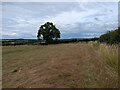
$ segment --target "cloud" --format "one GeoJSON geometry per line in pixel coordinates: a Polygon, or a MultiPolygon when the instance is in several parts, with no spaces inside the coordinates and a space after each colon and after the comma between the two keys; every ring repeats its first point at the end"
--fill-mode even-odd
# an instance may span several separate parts
{"type": "Polygon", "coordinates": [[[18,34],[16,33],[12,33],[8,32],[10,33],[2,33],[3,38],[9,38],[18,37],[18,34]]]}
{"type": "MultiPolygon", "coordinates": [[[[58,1],[54,0],[29,0],[29,2],[118,2],[120,0],[73,0],[75,1],[71,0],[56,0],[58,1]]],[[[9,0],[11,1],[7,0],[0,0],[3,2],[28,2],[28,0],[9,0]]]]}
{"type": "Polygon", "coordinates": [[[53,22],[60,28],[63,33],[75,32],[79,33],[82,29],[82,31],[84,30],[88,31],[93,29],[94,30],[98,31],[98,30],[102,29],[104,33],[106,30],[110,30],[110,28],[112,29],[117,28],[117,10],[114,9],[117,9],[117,4],[116,7],[115,7],[109,3],[103,4],[105,3],[80,3],[80,7],[76,10],[71,11],[63,12],[55,16],[47,18],[45,18],[44,22],[48,21],[52,21],[53,22]],[[111,23],[116,22],[113,24],[111,23]],[[81,10],[78,9],[81,8],[81,10]],[[108,22],[109,24],[109,25],[107,24],[108,22]],[[108,7],[105,6],[107,5],[108,7]],[[114,17],[116,18],[111,18],[114,17]],[[101,27],[100,29],[98,28],[101,27]],[[88,29],[91,28],[92,28],[92,29],[88,29]],[[101,28],[106,28],[104,29],[101,28]],[[87,29],[84,29],[85,28],[87,29]]]}
{"type": "Polygon", "coordinates": [[[52,3],[44,2],[38,2],[40,3],[32,2],[33,3],[27,2],[23,2],[17,3],[11,2],[13,3],[7,3],[7,2],[2,4],[3,8],[3,12],[2,10],[3,15],[2,20],[3,18],[3,38],[36,38],[36,34],[38,30],[40,25],[44,24],[45,22],[49,21],[53,22],[56,26],[58,28],[59,28],[62,34],[62,38],[83,37],[92,37],[99,36],[104,33],[108,30],[116,29],[118,26],[117,27],[118,19],[118,9],[117,11],[118,6],[117,3],[113,3],[108,2],[104,3],[104,2],[99,3],[95,2],[88,2],[84,3],[80,2],[74,2],[70,3],[66,2],[56,3],[50,2],[52,3]]]}
{"type": "Polygon", "coordinates": [[[80,11],[82,12],[78,11],[69,11],[67,12],[63,12],[55,16],[50,18],[51,17],[47,18],[46,17],[46,21],[52,21],[57,24],[66,26],[66,25],[75,23],[80,22],[84,22],[84,18],[89,15],[92,15],[93,13],[93,11],[80,11]]]}

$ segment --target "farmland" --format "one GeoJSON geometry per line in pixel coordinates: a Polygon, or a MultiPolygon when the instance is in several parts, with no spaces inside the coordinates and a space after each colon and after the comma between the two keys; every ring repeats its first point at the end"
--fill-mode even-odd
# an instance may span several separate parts
{"type": "Polygon", "coordinates": [[[118,46],[116,45],[111,46],[109,45],[104,44],[100,44],[96,42],[87,42],[89,43],[82,42],[83,43],[79,42],[75,43],[62,44],[50,45],[25,45],[7,46],[3,46],[2,49],[2,53],[3,73],[3,79],[2,83],[4,88],[54,88],[114,88],[118,87],[118,58],[118,46]]]}

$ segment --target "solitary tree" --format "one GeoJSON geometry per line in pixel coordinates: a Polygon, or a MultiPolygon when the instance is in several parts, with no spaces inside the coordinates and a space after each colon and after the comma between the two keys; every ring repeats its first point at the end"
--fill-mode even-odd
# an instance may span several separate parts
{"type": "Polygon", "coordinates": [[[53,41],[53,39],[58,40],[56,39],[60,38],[60,31],[55,27],[56,26],[52,24],[54,23],[48,22],[47,22],[43,25],[41,25],[38,31],[37,37],[39,41],[42,37],[44,41],[45,40],[46,43],[51,43],[49,42],[53,41]]]}

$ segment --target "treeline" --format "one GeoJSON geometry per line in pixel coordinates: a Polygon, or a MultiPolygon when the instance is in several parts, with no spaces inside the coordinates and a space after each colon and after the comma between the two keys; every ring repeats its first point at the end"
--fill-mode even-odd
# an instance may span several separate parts
{"type": "Polygon", "coordinates": [[[13,45],[13,46],[18,45],[35,45],[39,44],[39,41],[37,40],[19,40],[15,39],[17,40],[13,39],[15,40],[3,40],[2,42],[2,46],[6,46],[13,45]]]}
{"type": "MultiPolygon", "coordinates": [[[[102,35],[98,38],[82,38],[84,39],[80,38],[66,39],[62,39],[54,40],[50,43],[48,44],[54,44],[67,43],[82,42],[97,41],[106,43],[111,44],[116,44],[120,43],[120,26],[118,29],[111,31],[108,32],[102,35]]],[[[18,45],[40,45],[38,44],[46,45],[47,43],[39,41],[40,40],[34,39],[9,39],[11,40],[4,39],[6,40],[1,40],[0,43],[0,45],[4,46],[15,45],[13,46],[18,45]]]]}
{"type": "Polygon", "coordinates": [[[99,39],[100,38],[74,38],[72,39],[63,39],[53,40],[50,42],[49,43],[43,42],[40,41],[41,46],[42,45],[55,44],[68,43],[73,43],[80,42],[84,42],[95,41],[99,39]]]}
{"type": "MultiPolygon", "coordinates": [[[[39,44],[43,45],[47,45],[47,43],[39,41],[40,40],[34,39],[28,40],[30,39],[26,40],[27,39],[23,40],[25,39],[17,40],[19,39],[16,39],[12,40],[2,40],[2,44],[0,45],[5,46],[14,45],[12,46],[21,45],[39,45],[39,44]]],[[[80,38],[75,38],[73,39],[61,39],[50,41],[52,42],[48,44],[54,44],[67,43],[81,42],[95,41],[99,39],[97,38],[91,38],[85,39],[87,38],[80,39],[82,38],[78,39],[80,38]]]]}
{"type": "Polygon", "coordinates": [[[95,41],[99,39],[100,38],[82,38],[84,39],[80,38],[75,38],[71,39],[64,39],[54,40],[50,43],[48,44],[54,44],[67,43],[71,43],[78,42],[82,42],[95,41]]]}
{"type": "Polygon", "coordinates": [[[120,43],[120,26],[119,28],[113,31],[109,31],[105,34],[101,35],[99,39],[99,42],[104,42],[110,44],[116,44],[120,43]]]}

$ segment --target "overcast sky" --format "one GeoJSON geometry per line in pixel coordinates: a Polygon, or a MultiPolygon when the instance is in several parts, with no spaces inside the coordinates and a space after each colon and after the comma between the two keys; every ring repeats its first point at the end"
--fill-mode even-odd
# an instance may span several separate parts
{"type": "Polygon", "coordinates": [[[107,31],[113,30],[117,28],[118,26],[118,3],[116,2],[98,2],[62,2],[37,2],[3,2],[2,5],[2,29],[2,38],[7,38],[5,39],[12,38],[27,38],[25,39],[32,38],[36,38],[38,30],[40,26],[41,25],[48,21],[51,22],[53,22],[60,31],[61,33],[61,38],[81,38],[98,37],[107,31]]]}

